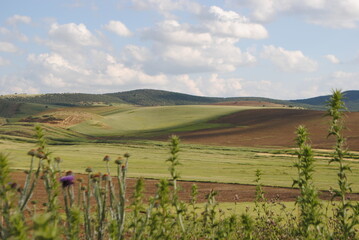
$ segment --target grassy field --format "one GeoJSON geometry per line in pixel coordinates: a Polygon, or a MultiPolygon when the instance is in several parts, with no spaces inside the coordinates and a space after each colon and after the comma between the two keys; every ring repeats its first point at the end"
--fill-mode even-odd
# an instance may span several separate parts
{"type": "Polygon", "coordinates": [[[178,131],[191,129],[192,130],[215,127],[219,125],[202,124],[206,121],[239,111],[249,109],[254,107],[222,106],[212,106],[194,105],[192,106],[169,106],[147,107],[120,108],[116,111],[115,109],[107,113],[101,118],[86,121],[70,128],[72,130],[82,133],[94,136],[132,136],[140,134],[142,136],[150,135],[152,136],[157,133],[165,134],[167,129],[178,131]]]}
{"type": "MultiPolygon", "coordinates": [[[[296,157],[292,154],[294,150],[282,150],[227,147],[222,147],[182,144],[180,157],[182,164],[179,168],[183,180],[254,184],[255,172],[259,168],[263,173],[262,182],[269,186],[280,186],[291,187],[293,178],[297,177],[296,169],[292,167],[296,157]]],[[[168,177],[168,167],[165,161],[169,156],[167,144],[163,142],[147,141],[137,142],[133,141],[122,144],[92,144],[49,146],[53,157],[60,156],[63,160],[62,166],[63,170],[71,170],[75,172],[84,173],[85,168],[91,166],[96,171],[105,172],[105,165],[102,160],[105,155],[109,155],[113,160],[127,152],[131,154],[129,172],[129,177],[163,178],[168,177]]],[[[326,190],[337,185],[337,165],[328,163],[328,151],[321,151],[316,162],[316,171],[314,178],[317,187],[321,189],[326,190]]],[[[30,158],[25,153],[36,146],[31,143],[23,143],[1,140],[0,145],[1,152],[9,153],[11,167],[15,169],[22,169],[28,166],[30,158]]],[[[353,183],[352,187],[355,192],[359,192],[359,163],[357,159],[353,159],[349,161],[353,171],[349,177],[349,181],[353,183]]],[[[354,153],[353,157],[358,158],[358,153],[354,153]]],[[[112,168],[115,169],[115,163],[112,168]]]]}

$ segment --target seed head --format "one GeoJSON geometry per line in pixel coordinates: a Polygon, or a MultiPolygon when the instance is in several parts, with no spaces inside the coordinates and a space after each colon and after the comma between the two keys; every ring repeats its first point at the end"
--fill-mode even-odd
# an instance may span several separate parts
{"type": "Polygon", "coordinates": [[[110,161],[110,158],[107,154],[103,159],[103,161],[108,162],[110,161]]]}
{"type": "Polygon", "coordinates": [[[111,180],[110,179],[110,176],[108,174],[104,174],[102,177],[102,180],[107,181],[111,180]]]}
{"type": "Polygon", "coordinates": [[[129,158],[130,156],[130,154],[129,153],[125,153],[124,156],[125,158],[129,158]]]}
{"type": "Polygon", "coordinates": [[[122,157],[118,157],[115,161],[115,162],[117,165],[121,165],[123,162],[122,157]]]}
{"type": "Polygon", "coordinates": [[[36,152],[36,150],[35,149],[31,149],[27,154],[31,156],[35,156],[36,152]]]}
{"type": "Polygon", "coordinates": [[[87,167],[85,171],[88,173],[94,172],[93,171],[93,169],[91,167],[87,167]]]}
{"type": "Polygon", "coordinates": [[[41,159],[45,159],[46,157],[45,153],[41,150],[39,151],[37,151],[35,155],[36,155],[36,157],[41,159]]]}

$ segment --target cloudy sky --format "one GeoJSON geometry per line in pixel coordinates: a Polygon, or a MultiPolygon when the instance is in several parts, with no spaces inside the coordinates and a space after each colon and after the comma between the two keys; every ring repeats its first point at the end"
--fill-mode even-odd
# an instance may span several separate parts
{"type": "Polygon", "coordinates": [[[281,99],[297,99],[329,94],[333,87],[344,90],[359,89],[359,0],[183,0],[25,0],[2,1],[0,15],[0,94],[27,93],[60,93],[64,92],[105,93],[147,88],[167,90],[197,95],[212,96],[257,96],[281,99]]]}

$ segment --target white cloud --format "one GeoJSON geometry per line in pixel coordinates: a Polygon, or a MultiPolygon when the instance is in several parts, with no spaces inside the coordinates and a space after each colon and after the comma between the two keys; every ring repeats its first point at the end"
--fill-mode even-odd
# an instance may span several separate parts
{"type": "Polygon", "coordinates": [[[10,32],[7,28],[3,27],[0,27],[0,34],[5,35],[11,34],[10,33],[10,32]]]}
{"type": "Polygon", "coordinates": [[[16,25],[18,23],[22,23],[27,24],[31,23],[31,18],[27,16],[17,15],[15,15],[7,19],[7,23],[12,25],[16,25]]]}
{"type": "Polygon", "coordinates": [[[182,25],[174,20],[167,20],[156,24],[155,28],[147,28],[142,31],[143,37],[146,39],[154,40],[160,42],[169,43],[179,45],[203,45],[210,44],[213,40],[211,36],[208,32],[196,32],[191,29],[189,25],[184,24],[182,25]]]}
{"type": "Polygon", "coordinates": [[[175,17],[171,14],[172,11],[179,10],[183,10],[188,11],[194,13],[198,13],[201,11],[202,7],[201,5],[193,1],[189,0],[131,0],[131,2],[135,8],[143,10],[147,10],[152,9],[157,11],[161,14],[167,17],[171,18],[175,17]]]}
{"type": "Polygon", "coordinates": [[[0,41],[0,52],[7,52],[14,53],[19,51],[17,47],[13,44],[9,42],[4,42],[0,41]]]}
{"type": "Polygon", "coordinates": [[[323,56],[329,61],[332,63],[336,64],[340,63],[340,61],[335,55],[330,54],[323,56]]]}
{"type": "MultiPolygon", "coordinates": [[[[186,92],[195,95],[199,96],[203,96],[204,95],[201,89],[201,88],[196,81],[190,78],[189,75],[185,74],[184,75],[180,75],[176,77],[176,81],[177,81],[179,85],[183,85],[182,88],[183,88],[183,92],[186,92]]],[[[177,90],[178,92],[178,89],[177,90]]]]}
{"type": "Polygon", "coordinates": [[[23,77],[15,76],[8,76],[4,75],[6,76],[0,76],[0,94],[8,94],[19,93],[36,94],[40,92],[39,88],[33,87],[37,85],[32,81],[23,77]]]}
{"type": "Polygon", "coordinates": [[[147,61],[149,61],[151,58],[151,54],[149,50],[147,48],[134,45],[128,45],[126,46],[125,46],[122,52],[123,58],[127,63],[132,64],[140,62],[141,63],[147,61]]]}
{"type": "Polygon", "coordinates": [[[108,23],[108,24],[104,26],[107,30],[112,32],[120,36],[124,36],[125,37],[131,36],[132,34],[128,28],[127,29],[126,25],[119,21],[113,21],[113,20],[108,23]]]}
{"type": "Polygon", "coordinates": [[[332,74],[333,79],[334,78],[339,79],[348,79],[352,78],[357,77],[359,76],[359,73],[348,72],[342,71],[337,71],[332,74]]]}
{"type": "Polygon", "coordinates": [[[221,78],[216,74],[212,74],[206,83],[207,86],[206,91],[207,92],[209,96],[238,96],[239,91],[242,89],[242,84],[240,83],[244,80],[242,79],[231,78],[227,79],[221,78]]]}
{"type": "Polygon", "coordinates": [[[359,1],[355,0],[293,0],[289,1],[277,0],[226,0],[227,4],[236,5],[242,8],[246,6],[252,10],[252,16],[255,20],[267,22],[280,15],[299,15],[305,17],[306,20],[311,23],[334,28],[352,28],[356,27],[359,20],[359,1]]]}
{"type": "Polygon", "coordinates": [[[158,73],[182,74],[200,72],[214,72],[221,71],[223,72],[234,71],[240,66],[256,63],[256,59],[250,52],[244,52],[236,45],[240,38],[263,38],[267,36],[267,31],[260,25],[251,23],[244,17],[242,17],[235,12],[225,11],[218,7],[207,8],[205,13],[202,12],[199,24],[194,25],[183,23],[182,24],[175,20],[166,20],[157,24],[152,28],[147,28],[141,31],[143,39],[153,41],[152,47],[146,51],[151,53],[146,56],[153,56],[146,62],[141,62],[144,69],[151,74],[158,73]]]}
{"type": "Polygon", "coordinates": [[[68,70],[71,71],[76,72],[83,75],[90,75],[91,71],[82,68],[75,64],[71,63],[62,56],[56,53],[43,53],[45,54],[33,55],[29,55],[28,60],[33,63],[40,64],[51,70],[55,72],[59,72],[60,73],[68,70]]]}
{"type": "Polygon", "coordinates": [[[98,40],[87,28],[84,24],[78,24],[72,23],[60,25],[56,23],[53,23],[49,31],[49,35],[50,37],[54,42],[64,44],[68,46],[74,45],[79,46],[96,46],[100,45],[99,41],[98,40]]]}
{"type": "Polygon", "coordinates": [[[331,89],[353,90],[355,90],[359,89],[359,80],[358,82],[359,76],[359,72],[349,72],[341,71],[337,71],[332,73],[329,77],[325,79],[325,84],[329,86],[330,86],[331,89]]]}
{"type": "Polygon", "coordinates": [[[40,78],[42,83],[46,85],[47,86],[54,88],[62,88],[71,87],[71,84],[63,80],[62,78],[54,76],[54,74],[50,73],[49,74],[43,75],[40,78]]]}
{"type": "Polygon", "coordinates": [[[276,47],[271,45],[269,46],[265,46],[261,55],[264,58],[269,60],[283,71],[288,72],[297,71],[308,72],[312,72],[316,70],[318,65],[317,62],[307,57],[300,51],[289,51],[284,49],[280,47],[276,47]]]}
{"type": "Polygon", "coordinates": [[[267,30],[260,24],[252,23],[245,17],[241,16],[237,13],[232,11],[225,11],[219,7],[215,6],[210,6],[208,13],[209,13],[208,20],[204,23],[206,27],[211,33],[222,36],[227,37],[239,38],[260,39],[267,38],[268,36],[267,30]]]}
{"type": "Polygon", "coordinates": [[[28,41],[28,37],[24,34],[15,29],[14,29],[11,31],[6,28],[2,27],[0,27],[0,34],[4,36],[8,39],[16,40],[24,42],[26,42],[28,41]]]}
{"type": "Polygon", "coordinates": [[[3,66],[9,65],[10,63],[10,61],[6,59],[5,59],[0,56],[0,67],[3,66]]]}

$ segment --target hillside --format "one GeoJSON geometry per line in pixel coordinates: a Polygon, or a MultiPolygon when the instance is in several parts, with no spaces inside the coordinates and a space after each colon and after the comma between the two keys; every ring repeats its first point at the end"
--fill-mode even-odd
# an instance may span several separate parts
{"type": "MultiPolygon", "coordinates": [[[[200,105],[217,104],[230,105],[232,104],[245,106],[247,102],[249,106],[253,106],[254,101],[258,103],[257,106],[285,106],[315,110],[325,110],[326,101],[329,99],[329,95],[305,99],[291,100],[282,100],[258,97],[230,97],[226,98],[216,97],[205,97],[161,90],[143,89],[138,90],[128,91],[114,93],[100,94],[68,93],[45,94],[35,95],[8,95],[0,96],[0,117],[11,118],[21,118],[27,115],[31,115],[39,113],[47,109],[55,109],[60,107],[97,106],[108,106],[120,104],[127,104],[139,106],[163,106],[186,105],[200,105]]],[[[344,93],[346,98],[345,101],[349,111],[359,111],[359,91],[346,91],[344,93]]]]}
{"type": "Polygon", "coordinates": [[[156,106],[177,105],[190,105],[205,104],[209,104],[218,102],[225,101],[225,98],[207,97],[196,96],[187,94],[159,90],[145,89],[141,89],[139,90],[127,91],[123,92],[113,93],[106,94],[106,95],[118,98],[125,102],[136,105],[145,106],[156,106]]]}
{"type": "MultiPolygon", "coordinates": [[[[347,91],[343,92],[345,97],[344,100],[348,109],[351,111],[359,111],[359,90],[350,90],[352,91],[347,91]]],[[[291,102],[299,104],[306,104],[312,106],[313,106],[313,108],[324,108],[326,104],[330,97],[330,95],[326,95],[324,96],[320,96],[306,99],[292,100],[291,101],[291,102]]]]}
{"type": "Polygon", "coordinates": [[[95,103],[109,104],[112,103],[124,103],[118,98],[114,97],[104,94],[95,94],[73,93],[56,93],[54,94],[27,95],[6,95],[1,97],[1,99],[9,102],[22,103],[31,103],[44,104],[64,106],[81,106],[92,105],[95,103]]]}

